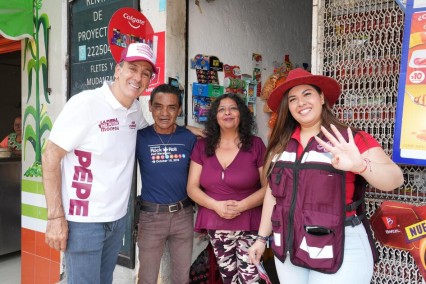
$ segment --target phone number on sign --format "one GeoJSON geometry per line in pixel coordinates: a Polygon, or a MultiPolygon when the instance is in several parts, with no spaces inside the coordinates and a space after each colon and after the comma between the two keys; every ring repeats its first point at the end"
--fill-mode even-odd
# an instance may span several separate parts
{"type": "Polygon", "coordinates": [[[110,49],[108,44],[100,44],[102,45],[88,46],[87,49],[87,57],[95,57],[104,55],[110,53],[110,49]]]}

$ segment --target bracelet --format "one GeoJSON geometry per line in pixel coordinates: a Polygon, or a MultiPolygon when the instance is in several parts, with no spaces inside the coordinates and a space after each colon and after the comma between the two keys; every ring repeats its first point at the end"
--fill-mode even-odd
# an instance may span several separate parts
{"type": "Polygon", "coordinates": [[[257,235],[256,240],[257,240],[265,244],[266,244],[266,242],[270,239],[268,238],[270,237],[266,236],[257,235]]]}
{"type": "Polygon", "coordinates": [[[48,220],[52,220],[62,218],[66,216],[64,215],[62,215],[60,216],[48,218],[48,220]]]}
{"type": "Polygon", "coordinates": [[[370,164],[371,162],[368,158],[364,158],[363,161],[365,161],[365,166],[360,172],[356,172],[354,173],[359,175],[365,172],[370,165],[370,171],[371,173],[371,168],[370,164]]]}

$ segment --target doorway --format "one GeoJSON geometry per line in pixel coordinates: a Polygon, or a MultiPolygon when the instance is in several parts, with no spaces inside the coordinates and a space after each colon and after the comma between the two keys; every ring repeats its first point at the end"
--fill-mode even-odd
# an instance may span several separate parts
{"type": "MultiPolygon", "coordinates": [[[[20,255],[21,245],[21,196],[20,187],[21,171],[20,160],[0,159],[0,194],[2,202],[0,213],[0,230],[9,232],[0,237],[0,261],[1,265],[0,274],[5,277],[3,280],[9,283],[20,283],[21,259],[20,255]]],[[[0,35],[0,84],[2,87],[0,93],[0,140],[3,140],[9,133],[13,132],[13,125],[15,117],[21,115],[21,41],[13,41],[5,38],[0,35]]]]}
{"type": "Polygon", "coordinates": [[[21,41],[13,41],[0,36],[0,84],[2,87],[0,94],[0,139],[1,139],[13,131],[13,121],[15,117],[21,114],[21,41]]]}

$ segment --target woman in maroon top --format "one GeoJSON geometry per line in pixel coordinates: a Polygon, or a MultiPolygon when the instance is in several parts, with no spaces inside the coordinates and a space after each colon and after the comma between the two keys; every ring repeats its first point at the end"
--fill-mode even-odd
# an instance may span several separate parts
{"type": "Polygon", "coordinates": [[[206,125],[206,138],[197,141],[192,153],[187,189],[189,197],[199,205],[195,227],[195,231],[208,233],[212,244],[222,278],[224,283],[256,283],[260,280],[255,266],[248,263],[247,249],[254,243],[261,218],[261,206],[266,189],[260,179],[265,150],[265,146],[261,139],[253,134],[256,128],[253,115],[238,95],[232,94],[225,94],[215,100],[212,105],[206,125]]]}

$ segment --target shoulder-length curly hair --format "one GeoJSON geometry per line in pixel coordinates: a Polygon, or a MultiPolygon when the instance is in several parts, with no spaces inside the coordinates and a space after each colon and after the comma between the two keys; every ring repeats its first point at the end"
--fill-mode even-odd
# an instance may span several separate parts
{"type": "Polygon", "coordinates": [[[239,147],[244,151],[246,151],[250,149],[252,145],[252,137],[257,130],[256,124],[253,115],[245,104],[243,100],[236,94],[231,93],[227,93],[220,96],[215,99],[210,108],[207,121],[205,125],[206,141],[206,146],[205,151],[207,156],[213,156],[218,145],[220,141],[220,127],[217,121],[217,117],[218,109],[220,103],[223,99],[227,98],[231,99],[236,102],[240,115],[240,123],[238,128],[238,132],[240,141],[239,147]]]}

